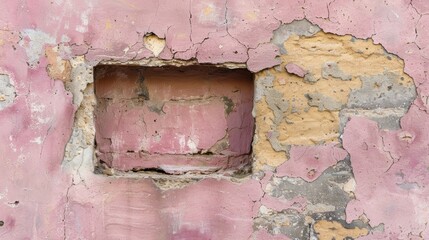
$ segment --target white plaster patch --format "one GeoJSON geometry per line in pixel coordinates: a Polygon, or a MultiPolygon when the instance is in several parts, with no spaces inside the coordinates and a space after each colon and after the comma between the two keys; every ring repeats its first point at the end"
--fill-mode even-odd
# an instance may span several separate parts
{"type": "Polygon", "coordinates": [[[41,124],[45,124],[50,122],[51,120],[52,119],[48,117],[44,118],[40,117],[36,117],[36,121],[41,124]]]}
{"type": "Polygon", "coordinates": [[[20,154],[18,157],[17,162],[21,164],[23,164],[27,158],[26,157],[24,154],[20,154]]]}
{"type": "Polygon", "coordinates": [[[5,198],[7,195],[8,191],[7,187],[4,191],[0,192],[0,200],[5,198]]]}
{"type": "Polygon", "coordinates": [[[197,143],[193,141],[194,140],[190,138],[189,140],[188,138],[187,145],[191,152],[196,152],[198,151],[197,147],[197,143]]]}
{"type": "Polygon", "coordinates": [[[37,137],[33,139],[29,142],[40,144],[39,145],[43,142],[41,137],[37,137]]]}
{"type": "Polygon", "coordinates": [[[13,102],[16,96],[16,93],[14,85],[11,82],[9,76],[4,74],[0,74],[0,110],[1,110],[11,105],[13,102]]]}
{"type": "Polygon", "coordinates": [[[66,35],[62,35],[61,37],[61,41],[64,42],[70,42],[71,41],[70,37],[69,37],[66,35]]]}
{"type": "Polygon", "coordinates": [[[306,209],[307,211],[312,213],[323,212],[334,212],[336,208],[335,207],[335,206],[325,204],[321,203],[316,203],[318,204],[311,205],[313,204],[307,205],[306,209]]]}
{"type": "Polygon", "coordinates": [[[156,144],[157,143],[161,141],[161,136],[159,134],[155,134],[157,135],[153,136],[153,140],[156,144]]]}
{"type": "Polygon", "coordinates": [[[34,102],[33,101],[30,105],[31,111],[33,113],[39,113],[44,111],[45,107],[45,105],[36,103],[34,102]]]}
{"type": "Polygon", "coordinates": [[[77,32],[84,33],[88,31],[89,18],[89,14],[92,8],[90,8],[82,12],[80,16],[81,20],[81,25],[77,25],[75,29],[77,32]]]}
{"type": "Polygon", "coordinates": [[[11,135],[10,134],[9,139],[10,141],[9,146],[13,152],[17,152],[17,149],[14,143],[13,136],[11,135]]]}
{"type": "Polygon", "coordinates": [[[114,149],[118,149],[126,142],[123,139],[123,138],[122,134],[114,134],[112,137],[111,142],[112,140],[112,146],[114,149]]]}
{"type": "Polygon", "coordinates": [[[267,215],[265,214],[269,214],[273,211],[271,210],[265,206],[263,205],[261,205],[259,209],[259,212],[262,214],[267,215]]]}
{"type": "Polygon", "coordinates": [[[51,36],[44,32],[38,30],[32,29],[26,29],[21,32],[22,40],[18,43],[25,49],[27,57],[27,61],[30,67],[36,67],[40,58],[43,53],[43,47],[47,44],[55,44],[56,41],[54,37],[51,36]]]}
{"type": "Polygon", "coordinates": [[[184,135],[179,135],[178,137],[179,139],[180,151],[183,152],[186,145],[186,140],[184,135]]]}
{"type": "Polygon", "coordinates": [[[354,178],[350,178],[348,182],[344,184],[343,189],[346,192],[350,194],[354,192],[356,187],[356,182],[354,178]]]}
{"type": "Polygon", "coordinates": [[[75,29],[77,32],[84,33],[87,31],[87,28],[83,26],[79,25],[75,27],[77,28],[75,29]]]}

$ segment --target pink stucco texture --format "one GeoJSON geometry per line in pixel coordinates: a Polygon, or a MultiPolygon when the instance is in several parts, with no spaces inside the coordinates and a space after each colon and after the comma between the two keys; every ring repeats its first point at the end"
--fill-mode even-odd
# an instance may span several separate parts
{"type": "MultiPolygon", "coordinates": [[[[96,65],[99,61],[112,59],[124,61],[149,57],[153,54],[143,48],[142,38],[148,32],[166,39],[166,47],[158,57],[165,59],[194,59],[203,63],[246,63],[250,71],[255,72],[278,65],[278,47],[270,43],[274,30],[282,24],[305,18],[327,32],[343,35],[350,34],[358,38],[370,38],[404,60],[406,73],[413,78],[417,87],[418,96],[411,108],[401,121],[401,129],[394,131],[380,130],[374,122],[364,118],[353,118],[347,124],[342,137],[345,151],[333,145],[291,148],[290,161],[279,167],[277,174],[312,181],[325,169],[349,154],[356,183],[355,197],[346,208],[347,221],[351,221],[364,214],[370,221],[371,226],[384,225],[384,232],[365,237],[368,239],[407,239],[417,235],[429,240],[428,217],[429,187],[429,79],[429,3],[425,0],[397,0],[385,1],[363,0],[337,0],[189,1],[151,1],[82,0],[70,1],[24,1],[6,0],[1,2],[0,28],[0,72],[9,76],[15,87],[16,97],[13,103],[0,111],[0,219],[4,224],[0,228],[0,239],[232,239],[289,239],[284,236],[273,236],[264,230],[253,230],[253,220],[262,201],[272,205],[274,209],[287,208],[292,203],[273,201],[266,197],[260,181],[251,178],[241,183],[207,178],[184,187],[166,191],[157,188],[151,179],[135,178],[113,178],[88,172],[81,182],[71,171],[65,169],[63,161],[65,147],[70,137],[76,109],[71,94],[65,90],[63,82],[52,80],[46,72],[47,62],[43,47],[61,44],[72,48],[63,58],[84,55],[89,64],[96,65]]],[[[184,115],[191,114],[171,104],[164,109],[165,113],[179,111],[184,115]]],[[[211,107],[214,113],[224,114],[224,109],[215,104],[211,107]]],[[[212,123],[228,126],[228,118],[212,123]]],[[[148,151],[165,151],[154,146],[148,151]]],[[[295,202],[306,202],[298,197],[295,202]]]]}

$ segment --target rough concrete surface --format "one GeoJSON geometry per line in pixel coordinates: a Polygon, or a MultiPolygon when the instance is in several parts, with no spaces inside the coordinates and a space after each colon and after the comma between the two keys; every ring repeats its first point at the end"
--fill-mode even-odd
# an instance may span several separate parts
{"type": "MultiPolygon", "coordinates": [[[[429,239],[428,219],[429,111],[429,3],[425,0],[356,1],[314,0],[290,0],[235,1],[221,0],[140,1],[88,0],[20,1],[4,0],[0,16],[0,152],[0,239],[232,239],[429,239]],[[210,63],[215,68],[248,70],[254,83],[253,102],[237,97],[242,93],[231,83],[221,85],[220,94],[209,95],[213,88],[190,84],[187,89],[198,90],[184,99],[170,99],[164,105],[150,100],[151,89],[138,86],[135,93],[120,84],[112,85],[125,99],[138,92],[141,102],[130,100],[126,106],[115,106],[102,125],[97,114],[101,106],[94,71],[97,65],[115,65],[139,67],[184,67],[210,63]],[[252,149],[252,164],[230,176],[206,169],[172,176],[167,167],[160,171],[158,161],[150,149],[144,163],[153,166],[145,170],[113,167],[110,162],[99,161],[96,137],[101,133],[128,131],[130,136],[166,130],[164,123],[147,129],[135,123],[153,114],[166,116],[167,122],[184,128],[185,144],[181,149],[173,135],[158,144],[135,143],[137,138],[113,136],[105,145],[138,152],[142,146],[159,147],[157,153],[170,151],[184,155],[168,159],[186,172],[186,162],[190,155],[206,167],[203,157],[220,164],[231,164],[230,159],[216,158],[216,154],[223,157],[252,149]],[[127,114],[124,125],[115,123],[121,110],[140,111],[131,104],[146,106],[145,114],[127,114]],[[201,142],[189,141],[188,136],[201,136],[201,142]],[[246,110],[238,109],[242,104],[250,104],[246,110]],[[214,112],[215,118],[201,115],[214,112]],[[197,101],[194,108],[186,101],[197,101]],[[106,132],[100,131],[100,124],[107,128],[106,132]],[[197,96],[212,98],[206,102],[197,96]],[[256,126],[251,129],[252,115],[256,126]]],[[[183,93],[186,83],[178,80],[169,85],[173,95],[183,93]]],[[[127,164],[141,158],[128,153],[127,164]]]]}

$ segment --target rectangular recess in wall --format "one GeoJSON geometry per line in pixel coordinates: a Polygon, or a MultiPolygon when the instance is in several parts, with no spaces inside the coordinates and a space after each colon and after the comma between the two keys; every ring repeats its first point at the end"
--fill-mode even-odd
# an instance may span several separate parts
{"type": "Polygon", "coordinates": [[[100,65],[95,67],[94,78],[97,103],[95,111],[96,141],[96,156],[98,162],[119,171],[155,171],[170,174],[179,174],[190,173],[205,174],[216,173],[229,174],[249,168],[252,159],[251,147],[254,130],[254,119],[252,115],[254,89],[253,75],[245,69],[231,69],[201,65],[177,67],[173,66],[159,67],[125,66],[117,65],[100,65]]]}

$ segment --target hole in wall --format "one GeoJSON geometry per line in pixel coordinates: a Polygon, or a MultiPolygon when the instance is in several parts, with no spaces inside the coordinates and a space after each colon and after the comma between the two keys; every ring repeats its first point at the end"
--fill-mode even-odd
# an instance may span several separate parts
{"type": "Polygon", "coordinates": [[[100,65],[95,67],[94,78],[97,105],[95,109],[96,149],[97,162],[112,169],[125,172],[154,172],[158,174],[178,175],[187,173],[200,174],[215,174],[231,175],[251,171],[252,151],[251,145],[254,133],[254,119],[252,115],[254,90],[253,74],[245,69],[230,69],[204,65],[178,67],[174,66],[152,67],[111,65],[100,65]]]}
{"type": "Polygon", "coordinates": [[[0,221],[0,227],[4,226],[4,221],[0,221]]]}

